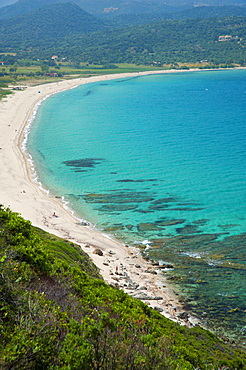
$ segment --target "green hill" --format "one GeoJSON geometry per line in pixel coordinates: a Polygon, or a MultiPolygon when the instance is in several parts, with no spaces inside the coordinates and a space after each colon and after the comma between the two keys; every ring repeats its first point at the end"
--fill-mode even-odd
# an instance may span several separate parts
{"type": "Polygon", "coordinates": [[[0,25],[2,39],[11,40],[10,43],[15,42],[19,43],[21,42],[30,43],[30,47],[33,43],[37,43],[51,39],[55,39],[64,38],[68,36],[73,36],[98,31],[106,28],[106,27],[103,21],[88,13],[75,4],[69,3],[63,4],[55,4],[43,7],[28,14],[11,19],[1,20],[0,25]]]}
{"type": "Polygon", "coordinates": [[[72,1],[68,0],[19,0],[12,5],[0,7],[0,19],[9,19],[17,16],[24,15],[49,5],[52,5],[60,3],[67,3],[71,2],[77,5],[84,10],[100,17],[113,19],[114,23],[120,26],[124,25],[124,26],[147,23],[169,19],[180,19],[203,18],[234,16],[246,16],[246,6],[236,6],[236,4],[225,6],[217,6],[215,4],[208,6],[198,6],[194,7],[193,4],[186,5],[176,4],[176,6],[169,5],[163,1],[139,1],[133,0],[129,1],[123,0],[114,0],[110,1],[106,0],[99,0],[95,1],[87,0],[76,0],[72,1]]]}
{"type": "MultiPolygon", "coordinates": [[[[191,17],[191,19],[159,20],[158,17],[150,18],[146,15],[137,17],[131,16],[118,17],[103,19],[88,13],[75,4],[69,3],[60,3],[46,6],[27,14],[9,19],[0,20],[0,48],[3,53],[8,53],[11,49],[13,63],[24,59],[50,61],[52,55],[57,55],[60,60],[75,62],[79,67],[80,63],[89,64],[100,64],[131,63],[135,64],[163,66],[178,63],[198,63],[205,60],[212,66],[225,65],[223,66],[246,65],[246,16],[229,16],[218,19],[219,12],[217,8],[209,7],[202,7],[175,14],[176,17],[191,17]],[[227,39],[220,41],[220,36],[228,35],[227,39]],[[141,24],[129,26],[133,22],[141,24]],[[213,18],[206,17],[213,14],[213,18]]],[[[241,14],[245,15],[245,7],[221,7],[222,14],[236,13],[241,9],[241,14]]],[[[4,54],[1,58],[3,62],[9,62],[4,54]]]]}
{"type": "Polygon", "coordinates": [[[173,63],[193,63],[205,60],[215,65],[222,64],[231,65],[235,63],[242,65],[246,62],[246,17],[203,18],[179,20],[169,20],[131,27],[119,28],[109,24],[84,11],[78,5],[66,3],[47,6],[26,15],[0,21],[0,47],[3,52],[9,52],[10,47],[13,53],[17,53],[16,59],[21,58],[45,60],[49,60],[53,54],[71,61],[96,64],[119,63],[150,64],[161,65],[173,63]],[[219,36],[229,35],[229,39],[223,42],[219,42],[219,36]]]}
{"type": "Polygon", "coordinates": [[[211,333],[199,327],[189,329],[174,323],[140,301],[103,282],[96,268],[85,253],[77,246],[70,242],[58,238],[34,227],[17,214],[0,207],[0,369],[7,369],[153,369],[223,369],[246,369],[246,353],[224,343],[211,333]]]}
{"type": "Polygon", "coordinates": [[[34,1],[26,0],[19,0],[13,4],[0,8],[0,19],[9,19],[14,17],[23,15],[27,14],[44,6],[54,4],[60,2],[59,0],[32,0],[34,1]]]}
{"type": "Polygon", "coordinates": [[[0,19],[9,19],[21,15],[27,14],[44,6],[60,3],[67,3],[71,2],[78,5],[83,9],[90,13],[100,16],[114,14],[140,14],[148,12],[148,13],[165,12],[176,11],[181,10],[187,7],[183,6],[178,6],[166,5],[164,1],[149,1],[141,0],[143,1],[135,0],[97,0],[95,1],[87,0],[19,0],[17,2],[9,6],[6,6],[0,9],[0,19]]]}
{"type": "MultiPolygon", "coordinates": [[[[72,0],[17,0],[19,1],[11,0],[1,0],[0,7],[0,19],[7,19],[26,14],[47,5],[72,2],[78,5],[87,12],[100,16],[121,15],[127,15],[129,14],[137,16],[147,13],[158,15],[168,13],[173,13],[174,18],[176,12],[187,9],[192,12],[204,7],[208,9],[212,7],[217,7],[218,11],[223,6],[231,6],[233,7],[238,5],[242,6],[246,6],[246,0],[241,0],[237,2],[233,0],[206,0],[199,2],[198,0],[196,3],[192,0],[144,0],[72,0]]],[[[237,15],[232,13],[231,15],[237,15]]]]}
{"type": "Polygon", "coordinates": [[[166,20],[196,19],[201,18],[211,18],[236,17],[246,17],[246,6],[201,6],[199,7],[194,7],[190,8],[180,11],[171,11],[166,12],[162,11],[157,13],[140,13],[128,14],[114,15],[114,13],[107,15],[107,19],[114,25],[118,27],[128,27],[133,25],[137,25],[150,23],[159,22],[166,20]]]}

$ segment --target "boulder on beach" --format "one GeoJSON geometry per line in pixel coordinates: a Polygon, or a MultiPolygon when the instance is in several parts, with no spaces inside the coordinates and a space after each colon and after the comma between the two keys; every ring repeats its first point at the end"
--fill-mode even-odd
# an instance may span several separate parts
{"type": "Polygon", "coordinates": [[[93,253],[94,254],[96,254],[100,256],[103,256],[103,254],[102,250],[101,250],[98,248],[94,250],[93,253]]]}

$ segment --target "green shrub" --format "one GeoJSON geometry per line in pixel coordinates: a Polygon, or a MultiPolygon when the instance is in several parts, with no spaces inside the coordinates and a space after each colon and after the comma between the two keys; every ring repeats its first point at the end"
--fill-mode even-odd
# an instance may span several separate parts
{"type": "Polygon", "coordinates": [[[212,369],[245,369],[246,354],[224,343],[211,333],[199,327],[192,328],[182,327],[166,318],[140,301],[129,296],[121,290],[109,286],[101,279],[97,269],[79,247],[69,242],[60,239],[32,226],[30,222],[23,220],[21,216],[0,206],[0,369],[7,369],[117,369],[139,369],[144,370],[161,369],[212,369]]]}

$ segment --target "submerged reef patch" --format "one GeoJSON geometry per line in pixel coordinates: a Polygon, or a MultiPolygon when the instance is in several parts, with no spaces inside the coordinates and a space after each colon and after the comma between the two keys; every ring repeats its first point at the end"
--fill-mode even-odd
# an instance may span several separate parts
{"type": "Polygon", "coordinates": [[[198,207],[197,203],[187,202],[183,202],[181,203],[179,198],[171,196],[169,197],[158,199],[153,201],[149,207],[150,210],[158,211],[162,211],[168,209],[168,211],[183,211],[187,212],[192,211],[199,211],[205,209],[201,207],[198,207]]]}
{"type": "Polygon", "coordinates": [[[153,199],[152,195],[146,192],[132,191],[113,191],[115,192],[107,193],[91,193],[84,195],[82,195],[82,198],[88,203],[111,203],[115,204],[128,203],[132,203],[132,204],[136,203],[151,202],[153,199]]]}
{"type": "Polygon", "coordinates": [[[191,234],[198,233],[202,232],[196,227],[198,226],[192,225],[185,225],[184,227],[180,228],[176,228],[176,232],[179,234],[191,234]]]}
{"type": "Polygon", "coordinates": [[[161,226],[165,227],[172,226],[186,222],[186,220],[184,219],[165,219],[157,221],[156,220],[156,224],[159,226],[161,226]]]}
{"type": "Polygon", "coordinates": [[[146,231],[153,231],[160,230],[160,226],[159,228],[155,223],[141,223],[137,225],[138,232],[139,231],[141,232],[146,231]]]}
{"type": "Polygon", "coordinates": [[[89,169],[95,168],[95,166],[101,164],[106,159],[98,158],[82,158],[84,159],[67,160],[62,162],[62,164],[64,164],[69,167],[70,167],[76,172],[84,172],[88,170],[82,170],[86,168],[89,169]]]}
{"type": "MultiPolygon", "coordinates": [[[[189,235],[180,235],[163,238],[150,239],[150,243],[151,247],[146,255],[149,259],[167,261],[175,266],[173,271],[165,271],[166,277],[171,280],[174,285],[176,291],[183,297],[183,307],[186,311],[190,311],[201,320],[204,326],[221,336],[229,334],[236,339],[242,342],[245,341],[245,324],[246,320],[245,299],[245,291],[242,282],[245,281],[246,267],[246,233],[230,236],[226,236],[221,240],[221,233],[195,235],[192,233],[189,235]]],[[[191,225],[187,225],[186,231],[192,232],[191,225]]],[[[201,224],[207,220],[202,220],[201,224]]]]}
{"type": "Polygon", "coordinates": [[[88,96],[91,95],[92,91],[93,90],[88,90],[84,95],[84,96],[88,96]]]}
{"type": "Polygon", "coordinates": [[[152,182],[156,182],[159,180],[155,179],[140,179],[136,180],[130,179],[124,179],[120,180],[117,180],[117,182],[122,183],[120,182],[125,183],[123,182],[128,183],[137,183],[152,182]]]}
{"type": "Polygon", "coordinates": [[[105,204],[107,205],[103,205],[100,207],[96,208],[98,211],[103,212],[121,212],[133,210],[137,208],[137,206],[135,205],[127,204],[129,205],[121,204],[105,204]]]}

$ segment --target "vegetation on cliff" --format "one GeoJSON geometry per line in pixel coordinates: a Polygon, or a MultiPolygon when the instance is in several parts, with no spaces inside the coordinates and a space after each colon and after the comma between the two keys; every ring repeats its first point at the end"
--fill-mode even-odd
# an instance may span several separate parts
{"type": "Polygon", "coordinates": [[[0,211],[0,369],[156,369],[220,369],[224,366],[228,369],[246,369],[246,354],[236,348],[224,343],[211,333],[199,327],[189,329],[174,323],[146,305],[103,281],[96,267],[79,247],[68,241],[60,239],[32,226],[30,222],[25,220],[19,215],[1,206],[0,211]]]}

